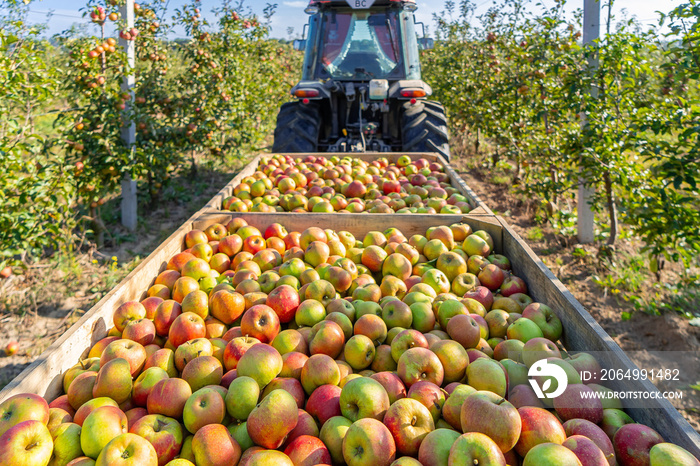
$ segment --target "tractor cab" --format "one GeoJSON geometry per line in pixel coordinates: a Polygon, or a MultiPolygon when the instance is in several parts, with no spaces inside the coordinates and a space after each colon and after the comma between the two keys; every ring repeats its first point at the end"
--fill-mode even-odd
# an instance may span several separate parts
{"type": "MultiPolygon", "coordinates": [[[[413,151],[439,148],[443,155],[449,157],[444,109],[439,104],[425,100],[433,91],[421,78],[420,50],[432,47],[432,39],[418,36],[417,31],[422,24],[415,21],[416,3],[411,0],[312,0],[306,9],[310,17],[303,39],[295,41],[295,48],[305,52],[301,81],[292,89],[292,94],[300,100],[284,105],[280,112],[273,150],[277,152],[308,152],[315,151],[350,152],[370,150],[377,151],[407,151],[407,142],[413,151]],[[416,116],[426,107],[439,121],[433,121],[441,133],[427,148],[425,137],[417,139],[410,129],[404,128],[407,113],[416,116]],[[293,136],[296,125],[302,124],[311,137],[293,136]]],[[[428,139],[437,131],[430,129],[428,139]]]]}

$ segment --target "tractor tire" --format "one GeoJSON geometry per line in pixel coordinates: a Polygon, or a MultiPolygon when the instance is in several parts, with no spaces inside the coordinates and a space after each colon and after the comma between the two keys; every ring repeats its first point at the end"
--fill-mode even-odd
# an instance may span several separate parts
{"type": "Polygon", "coordinates": [[[306,104],[296,101],[283,104],[279,112],[277,119],[277,125],[274,134],[273,152],[278,153],[313,153],[318,151],[318,141],[321,124],[321,118],[319,106],[313,103],[306,104]]]}
{"type": "Polygon", "coordinates": [[[402,124],[402,130],[403,152],[425,152],[438,153],[449,162],[450,161],[449,134],[444,108],[440,103],[432,101],[419,101],[415,104],[407,103],[403,105],[402,124]]]}

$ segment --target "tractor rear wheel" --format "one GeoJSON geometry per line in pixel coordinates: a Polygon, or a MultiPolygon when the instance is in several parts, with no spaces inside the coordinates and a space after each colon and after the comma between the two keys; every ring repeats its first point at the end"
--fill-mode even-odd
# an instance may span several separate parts
{"type": "Polygon", "coordinates": [[[278,153],[301,153],[306,152],[310,153],[317,152],[318,148],[318,141],[321,124],[321,118],[319,106],[313,103],[307,104],[298,101],[285,103],[281,106],[277,119],[277,125],[274,134],[273,152],[278,153]]]}
{"type": "Polygon", "coordinates": [[[412,105],[409,101],[403,106],[402,125],[403,152],[437,152],[448,161],[450,160],[449,135],[444,107],[440,103],[433,101],[419,101],[412,105]]]}

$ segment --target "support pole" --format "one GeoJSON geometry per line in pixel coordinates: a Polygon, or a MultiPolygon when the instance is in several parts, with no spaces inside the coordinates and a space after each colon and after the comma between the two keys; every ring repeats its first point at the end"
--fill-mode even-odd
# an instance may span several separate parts
{"type": "MultiPolygon", "coordinates": [[[[585,186],[585,181],[583,175],[579,178],[577,211],[578,215],[578,238],[579,242],[584,244],[593,242],[595,238],[594,233],[594,214],[591,208],[591,204],[595,194],[594,188],[585,186]]],[[[597,48],[596,42],[600,36],[600,4],[599,0],[584,0],[583,37],[583,44],[584,48],[589,47],[597,48]]],[[[588,62],[589,68],[592,73],[598,69],[599,63],[597,52],[589,55],[588,62]]],[[[598,98],[598,90],[595,86],[591,86],[589,92],[593,98],[598,98]]],[[[586,127],[587,121],[584,115],[581,120],[582,129],[586,127]]]]}
{"type": "MultiPolygon", "coordinates": [[[[137,199],[137,185],[135,180],[132,180],[130,175],[126,174],[122,182],[121,221],[123,226],[131,231],[135,231],[137,227],[138,216],[137,209],[138,204],[137,199]]],[[[129,114],[132,105],[134,101],[134,95],[135,77],[133,73],[135,66],[135,39],[128,41],[120,37],[119,43],[125,50],[127,55],[128,69],[121,86],[123,92],[128,92],[132,97],[126,102],[125,117],[129,114]]],[[[127,147],[133,147],[136,141],[136,131],[135,124],[125,118],[125,123],[122,127],[121,135],[124,142],[127,147]]],[[[135,24],[134,7],[134,0],[126,0],[125,4],[121,5],[119,9],[121,16],[127,23],[127,29],[133,28],[135,24]]]]}

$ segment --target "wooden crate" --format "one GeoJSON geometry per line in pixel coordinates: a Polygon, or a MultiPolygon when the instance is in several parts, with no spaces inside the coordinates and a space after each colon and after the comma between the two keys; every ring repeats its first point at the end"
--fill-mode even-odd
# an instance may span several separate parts
{"type": "MultiPolygon", "coordinates": [[[[421,158],[425,158],[431,161],[436,161],[444,165],[446,173],[450,178],[451,185],[470,200],[477,207],[469,213],[472,215],[493,215],[493,213],[486,205],[447,162],[439,154],[431,153],[382,153],[371,152],[367,153],[344,153],[334,154],[326,153],[304,154],[305,155],[324,156],[328,157],[334,155],[343,156],[347,155],[358,158],[363,160],[372,161],[382,157],[386,158],[391,162],[396,162],[401,155],[408,155],[414,160],[421,158]]],[[[270,154],[261,154],[256,157],[229,183],[206,205],[219,211],[223,203],[224,199],[233,195],[234,188],[241,183],[244,178],[252,175],[257,169],[263,159],[272,155],[270,154]]],[[[296,157],[302,154],[280,154],[296,157]]]]}
{"type": "MultiPolygon", "coordinates": [[[[141,299],[160,271],[164,270],[168,259],[184,249],[184,235],[193,228],[202,229],[214,223],[225,223],[235,217],[242,217],[250,224],[262,229],[275,222],[283,223],[289,230],[302,230],[312,226],[349,231],[357,236],[361,236],[372,230],[383,230],[389,227],[399,228],[407,236],[417,233],[424,233],[428,227],[464,221],[474,229],[484,229],[493,236],[496,251],[510,257],[515,273],[527,281],[530,295],[536,300],[550,305],[563,322],[564,333],[563,343],[569,351],[593,351],[606,356],[600,361],[605,368],[635,369],[635,365],[583,307],[504,220],[494,216],[424,215],[405,216],[388,214],[365,215],[359,214],[327,214],[251,213],[239,214],[212,210],[182,226],[113,290],[87,313],[28,368],[0,392],[0,402],[12,395],[25,392],[35,393],[52,400],[60,394],[62,389],[62,373],[74,365],[80,357],[84,357],[91,345],[105,336],[112,325],[112,312],[122,303],[130,300],[141,299]]],[[[668,441],[680,445],[700,458],[700,437],[667,400],[652,399],[644,401],[644,406],[627,405],[628,412],[636,421],[654,428],[668,441]]],[[[614,390],[659,392],[650,382],[623,380],[607,385],[614,390]]]]}

